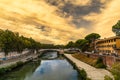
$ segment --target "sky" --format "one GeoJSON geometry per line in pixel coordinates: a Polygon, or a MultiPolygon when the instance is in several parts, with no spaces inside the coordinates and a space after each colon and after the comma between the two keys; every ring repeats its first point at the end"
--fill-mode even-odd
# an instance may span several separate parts
{"type": "Polygon", "coordinates": [[[117,23],[117,22],[120,18],[120,4],[119,6],[120,0],[0,0],[0,29],[6,30],[7,29],[11,30],[14,32],[18,32],[22,35],[26,36],[27,37],[31,37],[36,40],[42,42],[40,43],[59,44],[65,44],[70,41],[75,41],[78,39],[84,38],[87,34],[93,33],[97,33],[101,35],[103,39],[104,38],[111,37],[115,35],[112,31],[112,26],[117,23]]]}

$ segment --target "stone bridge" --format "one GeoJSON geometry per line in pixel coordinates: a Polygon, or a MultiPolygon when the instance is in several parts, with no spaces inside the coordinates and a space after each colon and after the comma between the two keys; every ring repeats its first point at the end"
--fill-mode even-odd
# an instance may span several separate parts
{"type": "Polygon", "coordinates": [[[64,52],[64,50],[62,49],[40,49],[39,52],[51,51],[55,51],[59,53],[59,54],[63,54],[64,52]]]}

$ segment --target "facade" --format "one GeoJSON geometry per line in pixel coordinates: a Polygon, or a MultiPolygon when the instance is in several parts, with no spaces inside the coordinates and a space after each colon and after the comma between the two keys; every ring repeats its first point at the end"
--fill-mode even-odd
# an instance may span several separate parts
{"type": "Polygon", "coordinates": [[[116,36],[112,37],[103,39],[99,39],[95,41],[95,50],[100,53],[107,54],[115,54],[120,55],[120,36],[116,36]]]}

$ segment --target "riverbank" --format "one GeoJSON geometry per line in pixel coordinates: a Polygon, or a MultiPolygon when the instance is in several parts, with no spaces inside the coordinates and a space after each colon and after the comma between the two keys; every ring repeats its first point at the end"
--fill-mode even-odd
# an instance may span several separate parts
{"type": "Polygon", "coordinates": [[[22,56],[18,58],[11,60],[9,60],[1,64],[0,63],[0,68],[4,68],[11,65],[16,64],[18,62],[23,62],[24,63],[30,60],[31,59],[37,58],[39,55],[40,54],[36,54],[32,53],[34,54],[30,54],[26,56],[22,56]]]}
{"type": "Polygon", "coordinates": [[[9,72],[18,67],[19,67],[32,60],[38,58],[38,56],[41,54],[36,54],[32,53],[34,54],[28,53],[27,54],[27,55],[21,55],[23,56],[18,58],[8,61],[10,60],[6,61],[6,63],[1,64],[0,67],[0,74],[6,74],[4,73],[9,72]],[[30,55],[28,55],[28,54],[29,54],[30,55]]]}
{"type": "Polygon", "coordinates": [[[72,64],[71,66],[71,63],[67,60],[66,59],[64,56],[56,54],[58,53],[56,52],[46,52],[48,53],[44,53],[44,55],[42,55],[39,59],[35,59],[35,62],[29,62],[26,64],[25,64],[21,67],[17,68],[12,71],[11,71],[4,75],[0,77],[0,80],[15,80],[13,79],[20,80],[27,80],[25,79],[30,80],[87,80],[85,79],[78,79],[78,76],[79,74],[75,68],[74,69],[72,64]],[[35,67],[33,71],[32,68],[34,67],[35,67]],[[36,60],[40,60],[41,61],[36,61],[36,60]],[[35,65],[35,64],[37,64],[36,68],[35,65]],[[51,57],[53,58],[51,61],[51,57]],[[60,57],[55,56],[57,55],[60,57]],[[43,59],[44,57],[45,59],[45,60],[43,59]],[[49,59],[50,57],[50,61],[49,59]],[[58,58],[55,58],[56,57],[58,58]]]}
{"type": "Polygon", "coordinates": [[[76,53],[75,54],[71,54],[73,57],[77,59],[90,65],[94,67],[95,67],[96,61],[97,63],[97,57],[96,59],[94,58],[90,58],[89,56],[79,53],[81,54],[76,53]]]}
{"type": "Polygon", "coordinates": [[[65,56],[69,59],[74,63],[76,64],[76,65],[80,70],[83,69],[86,71],[88,77],[93,80],[104,80],[104,77],[107,75],[113,78],[112,74],[108,71],[104,69],[100,69],[94,68],[94,67],[87,64],[75,58],[70,54],[64,54],[64,56],[65,56]]]}
{"type": "Polygon", "coordinates": [[[80,79],[85,80],[91,80],[91,79],[87,77],[87,74],[85,70],[84,69],[80,69],[73,61],[63,54],[62,56],[66,58],[68,60],[66,61],[70,61],[69,62],[73,67],[73,68],[77,70],[78,74],[78,80],[82,80],[80,79]]]}

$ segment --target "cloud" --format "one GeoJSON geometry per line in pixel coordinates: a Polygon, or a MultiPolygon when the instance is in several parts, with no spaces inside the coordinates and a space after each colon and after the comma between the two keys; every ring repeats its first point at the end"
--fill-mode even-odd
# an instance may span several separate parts
{"type": "Polygon", "coordinates": [[[104,0],[83,0],[85,1],[79,0],[0,0],[0,28],[3,29],[9,29],[15,32],[19,32],[20,34],[25,36],[28,37],[32,37],[38,41],[45,43],[64,44],[71,40],[75,41],[76,40],[83,37],[92,32],[96,32],[101,34],[104,37],[113,36],[113,34],[111,30],[111,26],[117,22],[118,19],[119,21],[120,15],[119,17],[120,12],[119,3],[120,1],[118,0],[112,0],[108,1],[104,0]]]}
{"type": "Polygon", "coordinates": [[[87,5],[87,6],[91,4],[91,0],[83,0],[85,1],[79,0],[71,0],[71,3],[75,5],[76,5],[80,6],[78,5],[85,6],[87,5]]]}
{"type": "Polygon", "coordinates": [[[87,15],[91,13],[101,13],[101,8],[104,8],[105,4],[107,1],[101,0],[83,0],[85,1],[79,0],[56,0],[58,1],[54,0],[46,0],[49,4],[58,8],[58,10],[56,10],[57,14],[58,14],[62,17],[65,18],[69,18],[69,16],[71,21],[69,21],[69,23],[73,24],[77,27],[79,28],[80,27],[85,27],[90,28],[87,26],[88,24],[89,26],[91,25],[91,21],[86,20],[82,18],[82,17],[87,15]],[[58,6],[60,5],[62,4],[62,6],[58,6]],[[87,22],[87,25],[86,24],[87,22]]]}
{"type": "Polygon", "coordinates": [[[117,23],[117,22],[120,18],[120,17],[119,13],[120,14],[119,10],[120,12],[120,7],[118,7],[120,2],[119,0],[112,0],[112,1],[106,4],[105,9],[101,9],[101,13],[100,14],[94,13],[90,13],[89,15],[85,16],[84,15],[84,19],[89,20],[87,21],[92,21],[93,22],[94,30],[92,31],[100,33],[102,36],[103,37],[109,37],[114,36],[113,32],[112,31],[112,26],[117,23]]]}
{"type": "Polygon", "coordinates": [[[67,19],[65,19],[61,17],[56,13],[55,12],[57,9],[57,7],[51,6],[44,2],[44,0],[39,1],[27,0],[26,1],[24,0],[19,1],[15,0],[10,1],[8,0],[0,0],[0,9],[3,9],[1,10],[0,19],[0,23],[1,21],[0,28],[3,29],[9,29],[13,31],[18,32],[22,35],[29,37],[32,37],[37,40],[43,42],[48,40],[48,43],[51,42],[56,44],[59,43],[63,44],[72,37],[76,38],[80,36],[75,34],[79,33],[78,32],[78,31],[75,27],[70,25],[67,19]],[[70,34],[71,33],[73,34],[70,34]]]}
{"type": "Polygon", "coordinates": [[[83,6],[90,5],[91,4],[91,0],[83,0],[85,1],[79,0],[56,0],[58,1],[54,0],[45,0],[46,2],[56,6],[63,7],[61,6],[65,6],[66,3],[68,3],[78,6],[80,6],[78,5],[83,6]]]}

